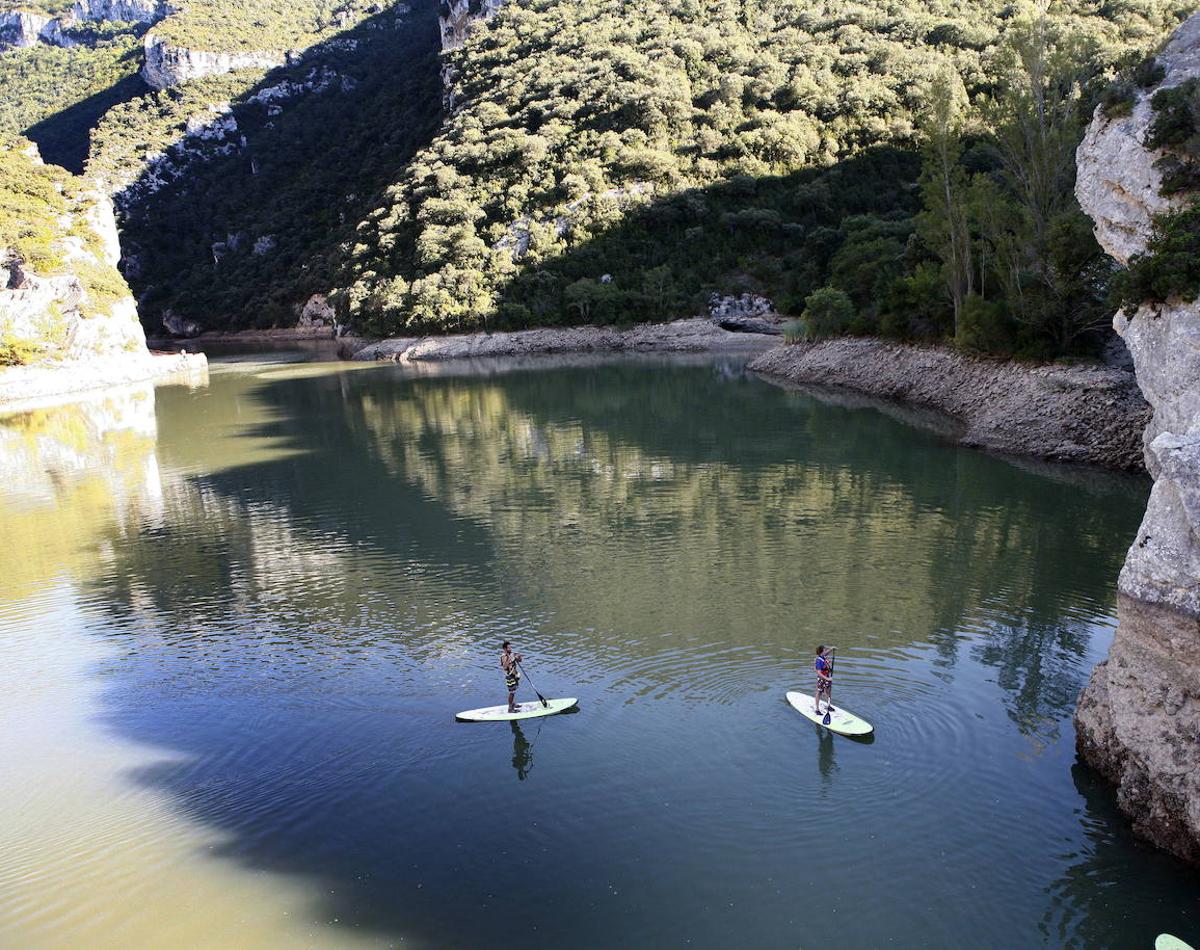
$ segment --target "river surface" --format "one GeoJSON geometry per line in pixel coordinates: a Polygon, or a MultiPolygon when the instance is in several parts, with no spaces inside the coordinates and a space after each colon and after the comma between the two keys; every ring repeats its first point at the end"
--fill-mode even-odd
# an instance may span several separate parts
{"type": "Polygon", "coordinates": [[[0,428],[0,946],[828,947],[1147,947],[1161,930],[1200,936],[1200,876],[1132,838],[1105,785],[1076,763],[1070,717],[1076,695],[1112,638],[1117,573],[1146,501],[1145,481],[992,457],[908,424],[905,413],[844,395],[784,389],[744,372],[741,358],[588,360],[414,369],[243,359],[214,365],[207,386],[118,389],[73,405],[7,417],[0,428]],[[531,681],[544,695],[580,697],[578,713],[516,725],[455,723],[454,712],[505,701],[497,653],[504,637],[522,649],[531,681]],[[835,699],[876,726],[872,743],[834,737],[786,705],[786,689],[812,690],[815,643],[838,645],[835,699]]]}

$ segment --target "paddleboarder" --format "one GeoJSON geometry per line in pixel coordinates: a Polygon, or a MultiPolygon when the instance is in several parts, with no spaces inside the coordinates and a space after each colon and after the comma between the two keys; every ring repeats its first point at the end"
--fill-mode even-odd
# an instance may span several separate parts
{"type": "Polygon", "coordinates": [[[833,712],[831,700],[832,674],[832,665],[828,655],[831,650],[824,645],[818,645],[816,649],[816,657],[814,663],[814,667],[817,677],[816,689],[814,699],[814,711],[820,715],[821,711],[819,704],[821,696],[825,695],[828,706],[828,711],[833,712]]]}
{"type": "Polygon", "coordinates": [[[520,672],[518,665],[522,658],[521,654],[512,652],[511,643],[507,640],[502,643],[502,654],[500,660],[500,664],[505,676],[505,681],[508,692],[508,713],[515,713],[519,711],[515,703],[515,694],[519,684],[520,672]]]}

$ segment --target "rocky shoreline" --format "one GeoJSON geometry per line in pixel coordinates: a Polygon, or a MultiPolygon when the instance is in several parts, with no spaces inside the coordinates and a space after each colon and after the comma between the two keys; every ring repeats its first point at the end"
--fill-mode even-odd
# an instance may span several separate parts
{"type": "Polygon", "coordinates": [[[585,326],[443,336],[397,337],[350,347],[353,360],[407,362],[523,356],[537,354],[647,352],[702,352],[735,349],[762,349],[779,342],[776,335],[750,332],[736,332],[725,329],[709,318],[697,317],[660,324],[640,324],[627,329],[605,326],[585,326]]]}
{"type": "Polygon", "coordinates": [[[1100,365],[1033,364],[972,358],[947,347],[920,347],[857,337],[777,346],[752,361],[748,368],[769,377],[799,383],[841,387],[942,412],[961,423],[960,444],[1006,453],[1134,471],[1143,470],[1142,432],[1151,413],[1132,372],[1100,365]]]}
{"type": "Polygon", "coordinates": [[[109,387],[140,382],[178,380],[182,382],[203,382],[207,376],[207,359],[203,354],[142,352],[124,356],[110,355],[101,359],[68,361],[49,365],[0,368],[0,413],[10,413],[42,408],[72,399],[76,395],[109,387]]]}

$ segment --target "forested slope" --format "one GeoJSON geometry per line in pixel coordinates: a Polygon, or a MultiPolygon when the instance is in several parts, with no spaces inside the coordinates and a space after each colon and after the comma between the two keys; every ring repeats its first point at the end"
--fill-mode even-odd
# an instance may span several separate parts
{"type": "Polygon", "coordinates": [[[433,144],[406,168],[382,207],[364,221],[353,249],[344,304],[357,320],[380,331],[443,329],[694,312],[708,290],[760,289],[797,314],[812,300],[810,329],[954,335],[984,349],[1069,350],[1104,311],[1105,263],[1071,194],[1074,144],[1108,76],[1154,47],[1186,10],[1181,3],[1055,4],[1046,15],[1009,3],[763,3],[758,0],[639,4],[636,15],[617,2],[549,3],[530,0],[509,5],[451,56],[458,109],[433,144]],[[852,157],[884,145],[924,152],[924,164],[890,153],[854,162],[852,157]],[[944,265],[957,252],[964,273],[947,273],[944,265]],[[1046,182],[1035,195],[1025,184],[1030,177],[1046,182]]]}
{"type": "MultiPolygon", "coordinates": [[[[1190,8],[1183,0],[1055,3],[1045,8],[1010,2],[740,0],[511,2],[439,60],[436,9],[428,2],[382,8],[348,4],[203,0],[149,27],[155,41],[230,53],[275,49],[286,66],[207,76],[159,91],[114,96],[98,120],[89,110],[121,85],[125,61],[111,52],[114,86],[83,96],[89,82],[61,83],[77,101],[23,105],[8,125],[32,121],[46,135],[75,120],[91,134],[87,169],[118,194],[129,279],[152,330],[168,311],[212,328],[288,325],[311,293],[329,293],[343,321],[377,334],[664,318],[700,312],[710,292],[758,291],[801,319],[796,334],[875,333],[907,338],[947,338],[974,349],[1047,355],[1085,350],[1100,341],[1111,272],[1072,196],[1074,143],[1110,81],[1152,51],[1190,8]]],[[[36,81],[11,65],[25,50],[0,55],[0,91],[36,81]]]]}

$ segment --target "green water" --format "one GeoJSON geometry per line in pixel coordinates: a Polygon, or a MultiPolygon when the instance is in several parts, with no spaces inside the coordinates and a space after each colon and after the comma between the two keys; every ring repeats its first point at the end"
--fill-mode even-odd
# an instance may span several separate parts
{"type": "Polygon", "coordinates": [[[1075,762],[1070,716],[1076,695],[1112,638],[1116,576],[1146,500],[1145,482],[987,456],[852,396],[786,390],[744,372],[740,359],[624,360],[406,368],[245,362],[216,366],[206,387],[141,388],[3,421],[0,497],[0,760],[16,765],[0,788],[0,942],[15,945],[388,945],[458,947],[752,946],[1150,947],[1160,929],[1200,936],[1200,877],[1133,839],[1104,785],[1075,762]],[[523,724],[455,724],[454,712],[504,701],[497,646],[513,638],[542,694],[580,697],[579,712],[523,724]],[[811,647],[838,644],[835,699],[876,726],[869,744],[835,737],[804,720],[783,699],[787,689],[812,690],[811,647]]]}

